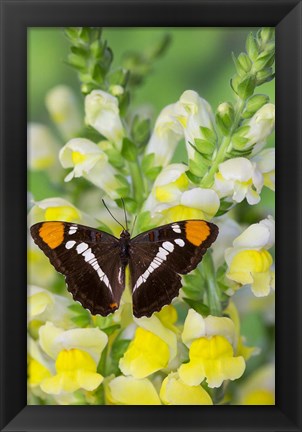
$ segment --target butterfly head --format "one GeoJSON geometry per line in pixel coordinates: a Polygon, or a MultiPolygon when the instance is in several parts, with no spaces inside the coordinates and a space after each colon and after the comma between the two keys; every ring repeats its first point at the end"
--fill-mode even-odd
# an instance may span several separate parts
{"type": "Polygon", "coordinates": [[[128,231],[124,229],[123,230],[120,235],[120,238],[129,239],[130,239],[130,235],[129,231],[128,231]]]}

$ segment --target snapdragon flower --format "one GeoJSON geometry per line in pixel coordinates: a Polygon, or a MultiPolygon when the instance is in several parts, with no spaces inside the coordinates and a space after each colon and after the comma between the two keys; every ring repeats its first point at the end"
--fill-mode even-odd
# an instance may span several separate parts
{"type": "Polygon", "coordinates": [[[63,139],[69,139],[77,134],[80,130],[82,126],[82,117],[78,107],[77,101],[74,93],[72,89],[65,85],[58,85],[50,90],[47,94],[45,99],[47,110],[48,110],[53,121],[62,135],[63,139]]]}
{"type": "Polygon", "coordinates": [[[275,221],[270,215],[268,218],[250,226],[233,241],[233,246],[225,251],[225,257],[228,267],[227,277],[241,285],[250,284],[253,292],[255,296],[260,297],[268,295],[271,289],[274,289],[274,272],[272,267],[273,261],[271,254],[267,251],[274,245],[275,231],[275,221]]]}
{"type": "Polygon", "coordinates": [[[59,156],[61,164],[65,168],[73,168],[71,172],[66,176],[65,181],[67,182],[78,177],[83,177],[106,192],[110,198],[115,199],[120,198],[120,193],[118,192],[126,186],[118,177],[119,172],[108,162],[108,157],[102,149],[90,140],[82,138],[73,138],[60,151],[59,156]]]}
{"type": "Polygon", "coordinates": [[[137,379],[133,377],[129,376],[120,376],[111,380],[106,386],[106,395],[109,403],[117,405],[161,405],[160,399],[155,388],[149,379],[137,379]]]}
{"type": "Polygon", "coordinates": [[[243,382],[241,386],[238,390],[238,395],[237,404],[244,405],[275,405],[275,367],[273,363],[268,363],[255,371],[251,374],[245,382],[243,382]]]}
{"type": "Polygon", "coordinates": [[[28,323],[34,320],[43,323],[50,320],[57,325],[66,328],[72,324],[71,317],[71,312],[68,308],[72,303],[71,298],[69,299],[60,295],[54,294],[47,290],[37,286],[29,285],[28,288],[28,323]]]}
{"type": "Polygon", "coordinates": [[[165,107],[160,113],[157,119],[151,136],[146,148],[145,155],[154,154],[154,166],[158,166],[165,167],[170,161],[174,153],[178,143],[183,136],[183,129],[176,117],[176,104],[172,104],[165,107]]]}
{"type": "Polygon", "coordinates": [[[177,116],[178,119],[183,128],[186,144],[187,151],[189,159],[195,160],[195,150],[190,144],[194,144],[195,138],[204,139],[205,137],[200,127],[205,127],[214,130],[214,116],[211,107],[207,101],[198,95],[198,93],[192,90],[186,90],[181,96],[176,106],[177,116]]]}
{"type": "Polygon", "coordinates": [[[258,170],[262,173],[263,177],[263,181],[264,185],[273,191],[275,191],[275,148],[269,148],[262,151],[252,158],[252,161],[256,163],[258,170]]]}
{"type": "Polygon", "coordinates": [[[248,203],[251,205],[257,204],[260,200],[260,194],[263,184],[263,177],[256,164],[245,158],[239,157],[231,159],[219,164],[219,170],[215,175],[215,182],[213,187],[220,197],[231,197],[232,200],[238,203],[243,201],[246,197],[248,203]]]}
{"type": "Polygon", "coordinates": [[[153,218],[162,224],[178,220],[193,219],[203,219],[210,220],[216,213],[219,207],[220,202],[216,192],[211,189],[205,189],[197,187],[189,189],[189,181],[185,173],[188,167],[183,164],[171,164],[166,167],[158,176],[155,181],[153,188],[144,206],[144,210],[149,210],[153,218]]]}
{"type": "Polygon", "coordinates": [[[41,347],[45,353],[55,360],[55,364],[56,374],[43,380],[40,385],[42,390],[46,393],[57,395],[73,392],[80,388],[91,391],[97,388],[104,379],[97,371],[97,366],[102,352],[108,342],[108,338],[106,334],[97,328],[87,328],[64,330],[55,326],[50,322],[48,322],[39,329],[39,342],[41,347]]]}
{"type": "Polygon", "coordinates": [[[249,140],[243,148],[245,148],[253,146],[252,154],[258,153],[264,146],[268,137],[270,136],[274,129],[275,123],[275,105],[271,103],[267,103],[258,110],[248,122],[249,130],[245,137],[249,140]]]}
{"type": "Polygon", "coordinates": [[[180,379],[178,374],[172,372],[163,380],[162,385],[160,391],[160,397],[165,405],[213,405],[212,399],[206,391],[199,385],[195,385],[191,386],[186,384],[180,379]]]}
{"type": "Polygon", "coordinates": [[[134,337],[119,363],[119,366],[124,375],[130,375],[138,379],[146,377],[159,370],[166,368],[171,360],[173,360],[177,353],[177,348],[176,335],[162,324],[158,317],[154,315],[149,318],[144,317],[139,319],[135,318],[135,322],[140,326],[136,329],[134,337]]]}
{"type": "Polygon", "coordinates": [[[68,201],[64,199],[57,197],[53,197],[51,198],[47,198],[43,200],[34,202],[34,204],[29,213],[28,217],[29,221],[29,225],[42,221],[62,221],[80,223],[91,226],[97,226],[97,222],[94,218],[87,214],[81,211],[68,201]]]}
{"type": "Polygon", "coordinates": [[[94,90],[85,97],[85,108],[86,122],[95,129],[102,135],[114,144],[118,150],[121,150],[122,142],[124,135],[124,129],[119,114],[119,110],[118,99],[105,91],[99,90],[94,90]]]}
{"type": "Polygon", "coordinates": [[[198,385],[206,378],[209,387],[219,387],[223,381],[229,379],[234,380],[240,378],[244,372],[245,368],[245,362],[242,356],[235,356],[235,345],[236,341],[235,336],[235,328],[233,323],[229,318],[209,316],[205,319],[191,308],[187,316],[182,337],[184,342],[189,345],[190,349],[189,353],[190,359],[189,363],[182,364],[178,370],[179,376],[184,383],[191,386],[198,385]]]}
{"type": "Polygon", "coordinates": [[[37,123],[29,123],[27,129],[28,157],[28,165],[31,170],[37,171],[49,169],[53,169],[57,162],[57,152],[59,148],[59,145],[56,139],[51,132],[49,128],[41,124],[37,123]]]}

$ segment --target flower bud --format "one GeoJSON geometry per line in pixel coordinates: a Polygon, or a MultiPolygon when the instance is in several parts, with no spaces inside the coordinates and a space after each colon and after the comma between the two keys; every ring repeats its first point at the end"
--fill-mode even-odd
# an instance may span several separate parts
{"type": "Polygon", "coordinates": [[[223,134],[226,135],[229,131],[233,123],[234,119],[234,110],[233,106],[229,103],[228,102],[224,102],[218,106],[216,114],[216,121],[223,134]]]}
{"type": "Polygon", "coordinates": [[[253,114],[257,111],[264,105],[269,101],[269,97],[265,95],[259,94],[260,95],[255,95],[249,98],[246,105],[245,112],[246,113],[253,114]]]}

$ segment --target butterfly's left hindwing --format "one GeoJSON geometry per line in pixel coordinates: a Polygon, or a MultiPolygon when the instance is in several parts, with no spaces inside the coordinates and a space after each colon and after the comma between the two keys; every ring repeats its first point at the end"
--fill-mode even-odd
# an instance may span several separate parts
{"type": "Polygon", "coordinates": [[[154,311],[158,311],[165,305],[170,303],[173,298],[177,296],[181,285],[181,279],[179,274],[186,274],[196,268],[206,251],[215,240],[218,234],[218,227],[214,224],[200,220],[190,220],[172,223],[143,233],[131,240],[129,250],[130,258],[129,262],[132,286],[133,298],[133,308],[135,317],[147,316],[151,316],[154,311]]]}
{"type": "Polygon", "coordinates": [[[115,311],[119,306],[120,300],[125,284],[125,266],[121,263],[120,255],[119,240],[105,232],[77,224],[64,222],[41,222],[32,226],[30,230],[35,243],[40,247],[58,272],[62,273],[65,277],[68,288],[74,299],[78,301],[93,314],[100,314],[104,316],[115,311]]]}

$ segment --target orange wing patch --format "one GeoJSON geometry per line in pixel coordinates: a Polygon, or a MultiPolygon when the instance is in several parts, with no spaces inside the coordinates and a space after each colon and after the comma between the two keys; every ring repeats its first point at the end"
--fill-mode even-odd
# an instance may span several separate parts
{"type": "Polygon", "coordinates": [[[185,225],[185,231],[187,240],[189,240],[192,244],[196,246],[200,246],[204,240],[206,240],[210,234],[210,228],[206,221],[188,221],[185,225]]]}
{"type": "Polygon", "coordinates": [[[43,241],[52,249],[56,248],[58,246],[63,242],[64,238],[64,224],[60,222],[47,222],[43,223],[39,230],[39,234],[43,241]]]}

